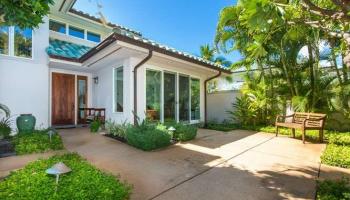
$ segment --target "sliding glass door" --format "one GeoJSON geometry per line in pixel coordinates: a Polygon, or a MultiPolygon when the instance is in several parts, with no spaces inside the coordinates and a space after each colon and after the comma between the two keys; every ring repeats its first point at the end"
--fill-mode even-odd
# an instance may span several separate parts
{"type": "Polygon", "coordinates": [[[166,72],[148,69],[146,72],[146,114],[149,119],[153,121],[169,122],[176,121],[185,122],[183,123],[198,122],[200,119],[200,80],[192,77],[171,72],[166,72]]]}
{"type": "Polygon", "coordinates": [[[163,85],[164,91],[163,89],[164,98],[163,96],[164,106],[164,122],[169,122],[176,121],[176,74],[172,73],[164,72],[163,82],[164,86],[163,85]]]}
{"type": "Polygon", "coordinates": [[[153,121],[160,121],[161,119],[161,71],[147,70],[146,73],[146,113],[148,118],[153,121]]]}
{"type": "Polygon", "coordinates": [[[180,75],[179,78],[179,121],[185,122],[189,122],[190,120],[190,112],[189,114],[190,108],[190,94],[189,81],[189,77],[187,76],[180,75]]]}

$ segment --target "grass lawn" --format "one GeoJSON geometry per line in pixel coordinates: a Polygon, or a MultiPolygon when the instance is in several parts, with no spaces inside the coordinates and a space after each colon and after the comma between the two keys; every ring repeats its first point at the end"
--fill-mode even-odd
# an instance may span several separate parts
{"type": "Polygon", "coordinates": [[[46,131],[42,130],[44,131],[34,131],[33,133],[27,134],[18,134],[12,138],[12,143],[14,144],[16,153],[18,155],[28,154],[35,153],[39,153],[46,152],[52,150],[58,150],[63,149],[63,144],[61,138],[58,134],[54,134],[52,137],[51,143],[49,137],[49,136],[46,131]]]}
{"type": "Polygon", "coordinates": [[[73,200],[88,199],[112,199],[117,200],[128,199],[132,188],[127,184],[122,182],[115,177],[99,170],[91,165],[77,154],[72,153],[58,156],[54,156],[48,159],[40,160],[31,163],[22,169],[11,173],[9,177],[0,182],[0,199],[4,200],[31,199],[69,199],[73,200]],[[57,192],[55,192],[56,185],[54,176],[48,175],[44,171],[49,168],[57,162],[62,162],[73,170],[67,174],[60,176],[59,184],[57,188],[57,192]]]}

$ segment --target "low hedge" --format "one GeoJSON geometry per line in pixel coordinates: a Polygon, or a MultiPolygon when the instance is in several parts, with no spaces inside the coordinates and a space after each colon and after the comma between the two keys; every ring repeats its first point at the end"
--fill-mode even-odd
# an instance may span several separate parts
{"type": "Polygon", "coordinates": [[[12,138],[12,143],[14,144],[16,153],[18,155],[28,154],[35,153],[39,153],[46,152],[52,150],[58,150],[63,149],[63,144],[60,136],[57,134],[52,135],[51,141],[50,143],[49,135],[48,135],[46,130],[37,130],[32,133],[28,134],[18,134],[12,138]]]}
{"type": "Polygon", "coordinates": [[[198,129],[196,126],[190,125],[186,125],[179,123],[175,125],[174,126],[175,130],[176,129],[174,133],[174,138],[179,141],[188,141],[194,139],[196,137],[198,129]]]}
{"type": "Polygon", "coordinates": [[[171,144],[170,139],[171,141],[171,136],[168,132],[165,126],[160,124],[142,123],[141,125],[135,126],[130,126],[126,131],[126,139],[128,143],[129,144],[137,148],[147,151],[154,150],[160,148],[165,147],[171,144]]]}
{"type": "Polygon", "coordinates": [[[101,171],[92,166],[77,154],[73,153],[59,156],[54,156],[48,159],[32,162],[22,169],[12,172],[10,176],[0,182],[0,199],[6,200],[25,199],[68,199],[72,200],[89,199],[93,200],[98,199],[110,199],[121,200],[128,199],[131,189],[131,187],[112,176],[101,171]],[[55,193],[56,186],[55,177],[45,173],[46,170],[58,162],[62,162],[72,169],[72,171],[64,175],[60,176],[58,187],[55,193]]]}
{"type": "Polygon", "coordinates": [[[239,125],[231,123],[208,123],[205,128],[208,129],[214,130],[227,132],[238,129],[239,127],[239,125]]]}

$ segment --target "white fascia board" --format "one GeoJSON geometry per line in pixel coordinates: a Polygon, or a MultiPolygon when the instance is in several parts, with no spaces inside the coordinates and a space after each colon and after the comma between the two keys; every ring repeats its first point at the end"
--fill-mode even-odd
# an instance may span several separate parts
{"type": "Polygon", "coordinates": [[[117,39],[117,44],[126,48],[133,50],[135,50],[142,53],[148,53],[149,51],[148,49],[144,48],[134,45],[132,45],[132,44],[121,41],[118,41],[117,39]]]}
{"type": "Polygon", "coordinates": [[[81,67],[83,66],[82,63],[68,61],[59,59],[51,58],[49,58],[49,62],[48,65],[51,66],[54,64],[58,64],[57,63],[66,65],[73,66],[81,67]]]}

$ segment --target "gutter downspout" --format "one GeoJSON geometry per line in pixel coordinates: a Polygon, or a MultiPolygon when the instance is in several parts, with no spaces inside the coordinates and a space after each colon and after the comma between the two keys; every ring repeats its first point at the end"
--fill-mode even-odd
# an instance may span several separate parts
{"type": "Polygon", "coordinates": [[[204,82],[204,86],[205,96],[204,98],[205,112],[204,125],[206,128],[207,124],[207,82],[208,82],[220,76],[222,73],[220,70],[219,73],[216,75],[205,80],[204,82]]]}
{"type": "Polygon", "coordinates": [[[134,77],[134,125],[136,125],[138,124],[137,119],[137,69],[147,62],[150,58],[151,60],[152,54],[153,56],[153,51],[151,50],[150,49],[147,57],[146,57],[139,63],[135,66],[133,71],[134,77]]]}

